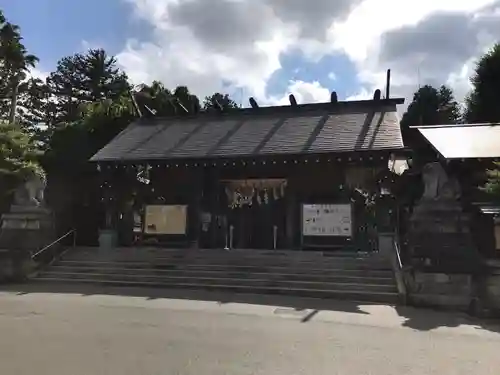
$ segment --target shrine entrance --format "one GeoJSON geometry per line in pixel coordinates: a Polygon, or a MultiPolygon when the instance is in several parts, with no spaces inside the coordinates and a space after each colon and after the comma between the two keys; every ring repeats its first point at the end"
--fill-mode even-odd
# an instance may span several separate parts
{"type": "Polygon", "coordinates": [[[285,194],[287,181],[283,179],[252,179],[248,180],[235,180],[223,181],[228,211],[230,233],[233,247],[251,249],[271,249],[278,248],[283,245],[286,225],[285,194]]]}

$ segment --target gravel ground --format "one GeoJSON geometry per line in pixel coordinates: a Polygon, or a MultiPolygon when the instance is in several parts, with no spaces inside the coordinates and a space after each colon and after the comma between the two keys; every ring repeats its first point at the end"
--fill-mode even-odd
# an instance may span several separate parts
{"type": "Polygon", "coordinates": [[[471,321],[461,315],[409,309],[395,309],[389,306],[317,301],[279,297],[242,296],[176,292],[163,296],[157,291],[132,290],[66,291],[51,292],[23,287],[23,294],[14,288],[0,292],[0,373],[7,375],[91,375],[104,374],[129,375],[180,374],[186,375],[257,374],[330,374],[418,375],[443,374],[500,374],[500,329],[493,324],[486,325],[471,321]]]}

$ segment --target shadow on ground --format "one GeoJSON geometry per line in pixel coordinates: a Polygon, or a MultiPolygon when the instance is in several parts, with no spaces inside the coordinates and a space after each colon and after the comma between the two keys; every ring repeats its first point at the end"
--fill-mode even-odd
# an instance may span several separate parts
{"type": "MultiPolygon", "coordinates": [[[[2,285],[0,291],[15,293],[19,295],[38,293],[54,293],[75,294],[83,296],[102,295],[141,297],[151,300],[158,299],[176,299],[215,302],[222,304],[236,303],[275,306],[292,309],[298,312],[302,312],[313,309],[317,312],[321,310],[330,311],[338,311],[363,314],[369,314],[361,309],[361,305],[370,305],[369,302],[358,303],[349,301],[299,297],[284,295],[267,295],[244,293],[234,293],[203,290],[146,288],[132,287],[118,287],[74,284],[68,285],[36,283],[38,284],[25,283],[13,285],[2,285]]],[[[306,321],[312,320],[311,315],[306,321]]]]}
{"type": "MultiPolygon", "coordinates": [[[[309,313],[300,320],[304,323],[311,321],[321,311],[334,311],[370,315],[370,306],[383,306],[367,302],[357,302],[340,300],[309,298],[281,295],[263,295],[183,289],[158,289],[130,287],[119,287],[73,284],[69,285],[51,284],[37,284],[26,283],[14,285],[4,285],[0,288],[0,292],[7,292],[22,295],[38,293],[50,293],[73,294],[84,296],[101,295],[139,297],[151,300],[158,299],[174,299],[215,302],[221,304],[237,303],[242,304],[277,306],[276,313],[282,312],[287,313],[309,313]]],[[[474,326],[475,328],[500,333],[500,320],[474,318],[464,313],[418,308],[407,306],[396,306],[395,311],[403,320],[402,326],[421,331],[428,331],[442,327],[457,327],[463,325],[474,326]]]]}
{"type": "Polygon", "coordinates": [[[473,326],[477,329],[480,329],[492,332],[500,333],[500,319],[482,319],[474,317],[462,312],[438,310],[429,308],[416,308],[408,306],[397,306],[395,309],[400,317],[403,317],[405,320],[402,326],[421,331],[428,331],[442,327],[446,327],[450,328],[457,327],[464,325],[473,326]]]}

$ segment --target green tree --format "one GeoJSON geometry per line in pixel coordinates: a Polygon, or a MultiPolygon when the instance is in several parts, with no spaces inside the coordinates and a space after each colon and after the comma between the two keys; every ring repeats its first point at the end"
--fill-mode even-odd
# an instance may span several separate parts
{"type": "Polygon", "coordinates": [[[472,90],[466,100],[466,120],[471,123],[477,123],[500,122],[500,44],[497,44],[479,59],[476,65],[475,72],[471,78],[472,90]]]}
{"type": "Polygon", "coordinates": [[[13,24],[7,21],[3,13],[0,10],[0,97],[1,101],[0,112],[0,116],[4,119],[8,119],[10,123],[15,123],[18,108],[17,104],[20,91],[20,85],[26,79],[29,68],[34,67],[38,60],[36,56],[29,54],[26,48],[22,42],[23,39],[21,35],[19,26],[13,24]]]}
{"type": "Polygon", "coordinates": [[[33,135],[38,135],[46,124],[51,123],[49,104],[50,105],[48,88],[44,81],[38,78],[30,78],[20,84],[19,91],[18,109],[17,120],[22,126],[26,130],[33,135]]]}
{"type": "Polygon", "coordinates": [[[186,113],[191,114],[195,114],[199,112],[201,108],[200,102],[197,96],[191,93],[186,86],[177,86],[173,92],[174,99],[177,105],[176,108],[176,113],[180,114],[184,114],[186,113]]]}
{"type": "Polygon", "coordinates": [[[217,92],[210,96],[206,96],[203,103],[203,109],[207,110],[212,109],[218,109],[227,110],[239,108],[238,104],[230,98],[228,94],[222,94],[217,92]]]}
{"type": "Polygon", "coordinates": [[[414,160],[418,163],[424,163],[436,159],[437,155],[433,149],[424,138],[417,129],[412,129],[411,126],[426,125],[433,125],[457,123],[461,121],[461,110],[460,106],[454,97],[451,89],[444,85],[438,88],[428,85],[420,88],[414,95],[412,100],[402,118],[400,125],[404,143],[408,147],[414,151],[414,160]]]}
{"type": "MultiPolygon", "coordinates": [[[[476,65],[475,71],[471,79],[472,89],[466,100],[466,107],[465,116],[468,123],[483,123],[500,122],[500,44],[495,44],[487,53],[480,57],[476,65]]],[[[489,194],[492,198],[496,200],[500,199],[500,163],[487,163],[490,165],[475,168],[484,170],[486,183],[481,190],[489,194]]]]}
{"type": "Polygon", "coordinates": [[[22,109],[18,104],[18,100],[26,88],[25,82],[29,68],[34,66],[38,60],[35,56],[28,53],[22,41],[22,37],[18,26],[8,22],[2,11],[0,11],[0,212],[6,208],[12,191],[31,173],[42,173],[37,163],[38,153],[34,143],[29,134],[25,132],[18,122],[19,113],[22,109]]]}
{"type": "Polygon", "coordinates": [[[402,128],[406,129],[411,126],[424,125],[432,125],[458,123],[461,118],[461,113],[459,104],[455,99],[452,90],[444,85],[438,88],[428,85],[419,88],[414,94],[412,102],[409,105],[407,110],[404,114],[401,123],[402,128]]]}
{"type": "Polygon", "coordinates": [[[500,199],[500,162],[493,162],[493,168],[487,170],[486,174],[487,178],[487,181],[483,189],[486,192],[496,199],[500,199]]]}
{"type": "Polygon", "coordinates": [[[29,136],[16,124],[9,123],[6,121],[0,121],[0,212],[4,211],[8,207],[8,203],[12,192],[20,183],[32,173],[42,173],[37,161],[38,155],[37,149],[29,136]]]}
{"type": "Polygon", "coordinates": [[[136,117],[134,106],[128,93],[114,99],[105,99],[83,105],[81,109],[81,117],[77,120],[70,123],[62,123],[54,129],[48,141],[45,152],[41,160],[42,164],[47,171],[48,179],[47,198],[56,215],[58,230],[63,233],[72,228],[78,228],[79,238],[86,244],[95,243],[99,221],[103,216],[100,190],[102,181],[95,164],[89,162],[89,158],[110,141],[136,117]]]}
{"type": "Polygon", "coordinates": [[[153,81],[151,85],[141,85],[135,95],[136,100],[144,117],[165,116],[195,114],[200,111],[200,102],[197,96],[191,93],[186,86],[177,86],[174,91],[170,91],[160,81],[153,81]]]}
{"type": "Polygon", "coordinates": [[[151,85],[141,85],[135,95],[136,100],[140,108],[143,115],[147,117],[158,116],[166,116],[175,114],[176,110],[176,104],[172,92],[166,88],[160,81],[153,81],[151,85]]]}
{"type": "Polygon", "coordinates": [[[94,102],[104,99],[115,99],[128,92],[130,88],[126,74],[117,67],[116,58],[107,54],[103,49],[92,49],[84,54],[78,53],[72,56],[64,57],[58,62],[56,71],[50,74],[47,80],[48,88],[52,97],[51,101],[55,110],[54,123],[75,121],[80,118],[82,104],[94,102]]]}

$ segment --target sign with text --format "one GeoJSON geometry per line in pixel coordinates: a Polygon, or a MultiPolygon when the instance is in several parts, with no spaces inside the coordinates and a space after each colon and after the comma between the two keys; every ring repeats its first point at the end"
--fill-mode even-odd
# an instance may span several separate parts
{"type": "Polygon", "coordinates": [[[148,234],[171,235],[186,235],[187,211],[187,206],[183,205],[147,205],[145,211],[145,232],[148,234]]]}
{"type": "Polygon", "coordinates": [[[352,208],[350,204],[304,204],[302,207],[302,232],[304,236],[331,236],[352,237],[352,208]]]}

